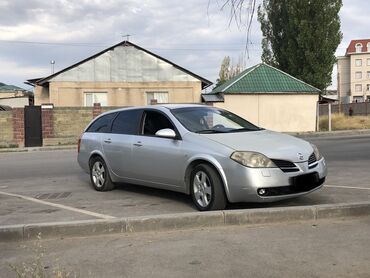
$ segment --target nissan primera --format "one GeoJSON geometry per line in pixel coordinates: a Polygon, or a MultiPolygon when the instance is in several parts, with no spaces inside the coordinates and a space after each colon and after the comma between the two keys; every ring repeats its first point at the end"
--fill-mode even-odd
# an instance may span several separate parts
{"type": "Polygon", "coordinates": [[[316,146],[295,137],[263,129],[226,110],[200,105],[177,105],[173,104],[125,108],[104,113],[91,122],[79,139],[78,152],[78,162],[83,169],[89,173],[92,185],[98,191],[112,190],[116,183],[128,183],[153,187],[181,192],[190,195],[196,207],[200,210],[215,210],[224,209],[228,202],[270,202],[295,197],[315,191],[321,187],[327,174],[326,163],[316,146]]]}

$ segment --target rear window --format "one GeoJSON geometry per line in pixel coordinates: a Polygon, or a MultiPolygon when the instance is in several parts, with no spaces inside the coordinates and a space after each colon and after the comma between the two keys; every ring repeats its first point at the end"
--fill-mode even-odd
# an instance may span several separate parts
{"type": "Polygon", "coordinates": [[[100,117],[91,124],[86,131],[86,132],[105,133],[109,132],[110,125],[112,120],[113,120],[117,113],[111,113],[100,117]]]}
{"type": "Polygon", "coordinates": [[[110,132],[117,134],[131,134],[129,135],[137,134],[138,130],[139,123],[141,116],[141,110],[126,110],[128,111],[124,111],[120,112],[113,122],[112,127],[112,131],[110,132]]]}

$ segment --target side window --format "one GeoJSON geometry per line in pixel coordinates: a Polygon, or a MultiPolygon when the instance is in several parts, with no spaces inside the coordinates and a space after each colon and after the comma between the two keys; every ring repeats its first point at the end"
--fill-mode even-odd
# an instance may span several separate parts
{"type": "Polygon", "coordinates": [[[137,134],[138,128],[139,123],[141,114],[141,110],[126,110],[128,111],[124,111],[120,112],[113,122],[112,127],[112,133],[121,134],[137,134]]]}
{"type": "Polygon", "coordinates": [[[157,131],[162,129],[169,128],[175,130],[173,124],[169,121],[167,117],[160,113],[153,111],[146,111],[143,126],[142,134],[152,136],[154,136],[157,131]]]}
{"type": "Polygon", "coordinates": [[[86,132],[106,133],[109,132],[109,130],[110,124],[112,120],[116,115],[118,113],[111,113],[100,117],[90,125],[86,132]]]}

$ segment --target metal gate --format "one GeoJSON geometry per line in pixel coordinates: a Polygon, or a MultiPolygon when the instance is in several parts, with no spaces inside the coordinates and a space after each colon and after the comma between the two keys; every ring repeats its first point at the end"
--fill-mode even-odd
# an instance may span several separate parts
{"type": "Polygon", "coordinates": [[[25,147],[29,147],[42,146],[42,127],[41,106],[25,106],[24,112],[24,116],[25,138],[25,147]]]}

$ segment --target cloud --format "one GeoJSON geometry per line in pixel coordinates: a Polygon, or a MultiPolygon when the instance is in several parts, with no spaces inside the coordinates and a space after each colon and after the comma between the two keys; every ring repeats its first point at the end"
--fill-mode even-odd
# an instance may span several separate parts
{"type": "Polygon", "coordinates": [[[0,60],[1,67],[0,68],[0,76],[7,76],[6,80],[2,80],[4,81],[3,83],[9,84],[16,85],[22,88],[28,89],[31,90],[30,86],[22,83],[26,79],[22,79],[22,82],[17,83],[16,81],[19,80],[19,77],[32,76],[36,77],[45,76],[46,74],[50,74],[50,67],[30,66],[24,66],[14,61],[12,61],[0,60]]]}
{"type": "MultiPolygon", "coordinates": [[[[123,40],[123,35],[130,34],[131,41],[168,59],[212,81],[216,80],[222,59],[228,54],[235,62],[240,55],[245,54],[245,28],[238,28],[235,23],[229,24],[229,9],[220,10],[223,1],[209,1],[190,0],[186,1],[152,0],[137,1],[133,0],[55,0],[51,1],[37,0],[1,0],[0,7],[2,14],[0,21],[0,62],[3,69],[5,64],[8,69],[1,71],[0,82],[10,83],[19,86],[27,79],[50,74],[50,60],[56,60],[55,69],[59,70],[79,61],[123,40]],[[26,43],[28,41],[61,43],[59,44],[42,44],[26,43]],[[25,43],[11,43],[3,40],[22,41],[25,43]],[[85,43],[77,45],[72,43],[85,43]]],[[[368,37],[366,13],[369,8],[358,0],[345,0],[341,13],[344,39],[337,53],[343,55],[350,40],[354,38],[368,37]]],[[[251,31],[251,43],[248,47],[250,59],[246,59],[246,67],[260,62],[261,48],[261,31],[255,15],[251,31]]]]}
{"type": "Polygon", "coordinates": [[[219,5],[208,5],[208,1],[199,1],[193,0],[180,2],[176,1],[119,1],[115,0],[93,1],[87,0],[81,1],[63,0],[49,1],[31,0],[27,1],[11,0],[1,2],[1,8],[7,16],[0,18],[0,36],[2,40],[51,42],[71,44],[76,42],[91,43],[93,45],[45,45],[41,44],[0,42],[0,60],[12,61],[24,70],[9,73],[3,72],[1,78],[5,81],[20,85],[26,79],[36,77],[42,72],[28,69],[47,68],[50,60],[56,60],[56,70],[66,67],[124,39],[122,35],[131,34],[130,40],[137,44],[154,52],[208,79],[215,80],[223,57],[227,55],[237,58],[244,50],[245,31],[228,25],[228,16],[223,12],[219,10],[219,5]]]}

